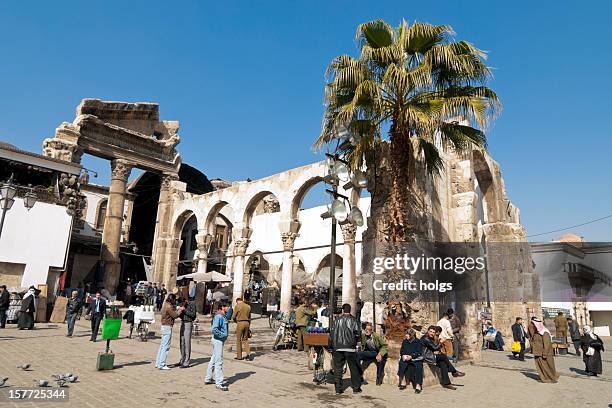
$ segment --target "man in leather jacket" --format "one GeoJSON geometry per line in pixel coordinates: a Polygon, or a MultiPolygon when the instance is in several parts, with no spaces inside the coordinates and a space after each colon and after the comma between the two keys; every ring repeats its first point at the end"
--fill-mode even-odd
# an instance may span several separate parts
{"type": "Polygon", "coordinates": [[[423,345],[423,355],[425,363],[434,364],[441,369],[441,376],[440,383],[445,388],[455,390],[456,388],[451,383],[448,373],[451,372],[453,377],[460,377],[465,375],[464,373],[457,370],[455,368],[450,362],[447,356],[442,351],[442,349],[435,337],[443,330],[438,326],[431,325],[428,329],[427,333],[421,338],[421,342],[423,345]]]}
{"type": "Polygon", "coordinates": [[[82,307],[82,303],[78,295],[78,291],[71,291],[71,297],[68,301],[66,309],[67,330],[67,337],[72,337],[73,335],[74,328],[77,317],[81,311],[82,307]]]}
{"type": "Polygon", "coordinates": [[[332,352],[334,377],[336,394],[343,394],[343,379],[342,381],[344,363],[348,363],[351,377],[351,386],[354,393],[361,393],[361,388],[360,373],[357,364],[357,344],[361,336],[361,331],[359,323],[351,314],[351,307],[349,303],[342,306],[342,315],[335,319],[330,330],[329,343],[329,347],[332,352]]]}

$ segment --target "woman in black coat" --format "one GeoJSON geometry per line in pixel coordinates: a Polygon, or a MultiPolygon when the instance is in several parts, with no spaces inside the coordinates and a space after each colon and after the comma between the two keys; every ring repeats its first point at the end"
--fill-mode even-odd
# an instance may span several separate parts
{"type": "Polygon", "coordinates": [[[601,354],[604,350],[603,342],[597,335],[592,332],[590,326],[584,326],[583,329],[584,334],[581,339],[581,348],[583,352],[583,360],[585,364],[585,370],[589,376],[597,376],[598,374],[602,374],[602,363],[601,354]]]}
{"type": "Polygon", "coordinates": [[[404,390],[406,387],[408,382],[412,383],[415,393],[421,393],[423,380],[423,362],[422,349],[423,347],[420,341],[416,336],[416,331],[413,329],[408,329],[406,333],[406,338],[403,340],[400,351],[400,356],[398,372],[399,380],[399,386],[400,390],[404,390]]]}

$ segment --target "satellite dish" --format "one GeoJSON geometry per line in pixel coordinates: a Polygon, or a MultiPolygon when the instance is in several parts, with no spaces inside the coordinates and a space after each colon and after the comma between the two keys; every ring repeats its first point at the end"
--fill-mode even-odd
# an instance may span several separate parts
{"type": "Polygon", "coordinates": [[[341,222],[345,221],[348,217],[348,212],[345,205],[344,204],[341,200],[337,199],[336,199],[332,202],[331,207],[331,213],[334,218],[340,222],[341,222]]]}
{"type": "Polygon", "coordinates": [[[348,216],[349,221],[356,225],[356,226],[360,227],[364,225],[364,218],[362,213],[358,207],[354,206],[350,211],[349,215],[348,216]]]}

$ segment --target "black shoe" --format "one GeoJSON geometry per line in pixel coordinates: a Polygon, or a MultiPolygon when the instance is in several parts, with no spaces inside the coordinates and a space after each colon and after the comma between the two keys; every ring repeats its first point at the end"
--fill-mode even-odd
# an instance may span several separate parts
{"type": "Polygon", "coordinates": [[[401,390],[405,390],[406,389],[406,385],[400,385],[397,387],[401,390]]]}
{"type": "Polygon", "coordinates": [[[416,394],[420,394],[422,391],[422,389],[416,389],[414,390],[416,394]]]}
{"type": "Polygon", "coordinates": [[[376,385],[378,386],[382,385],[382,380],[377,379],[376,381],[376,385]]]}
{"type": "Polygon", "coordinates": [[[362,389],[360,388],[355,389],[353,390],[353,394],[357,394],[362,392],[362,389]]]}
{"type": "Polygon", "coordinates": [[[465,376],[465,373],[458,371],[456,371],[452,373],[452,376],[455,377],[461,377],[465,376]]]}
{"type": "Polygon", "coordinates": [[[336,390],[335,393],[337,395],[343,394],[345,392],[341,390],[336,390]]]}

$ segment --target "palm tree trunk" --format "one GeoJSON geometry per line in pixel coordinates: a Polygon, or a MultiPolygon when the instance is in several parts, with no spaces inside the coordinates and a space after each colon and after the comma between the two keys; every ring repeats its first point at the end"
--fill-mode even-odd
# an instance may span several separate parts
{"type": "Polygon", "coordinates": [[[391,143],[390,152],[390,159],[391,186],[389,206],[389,224],[388,238],[390,242],[397,243],[405,241],[412,230],[407,212],[407,206],[409,199],[409,192],[410,188],[413,183],[414,171],[410,170],[414,167],[411,142],[407,134],[397,130],[394,124],[390,131],[390,139],[391,143]]]}

